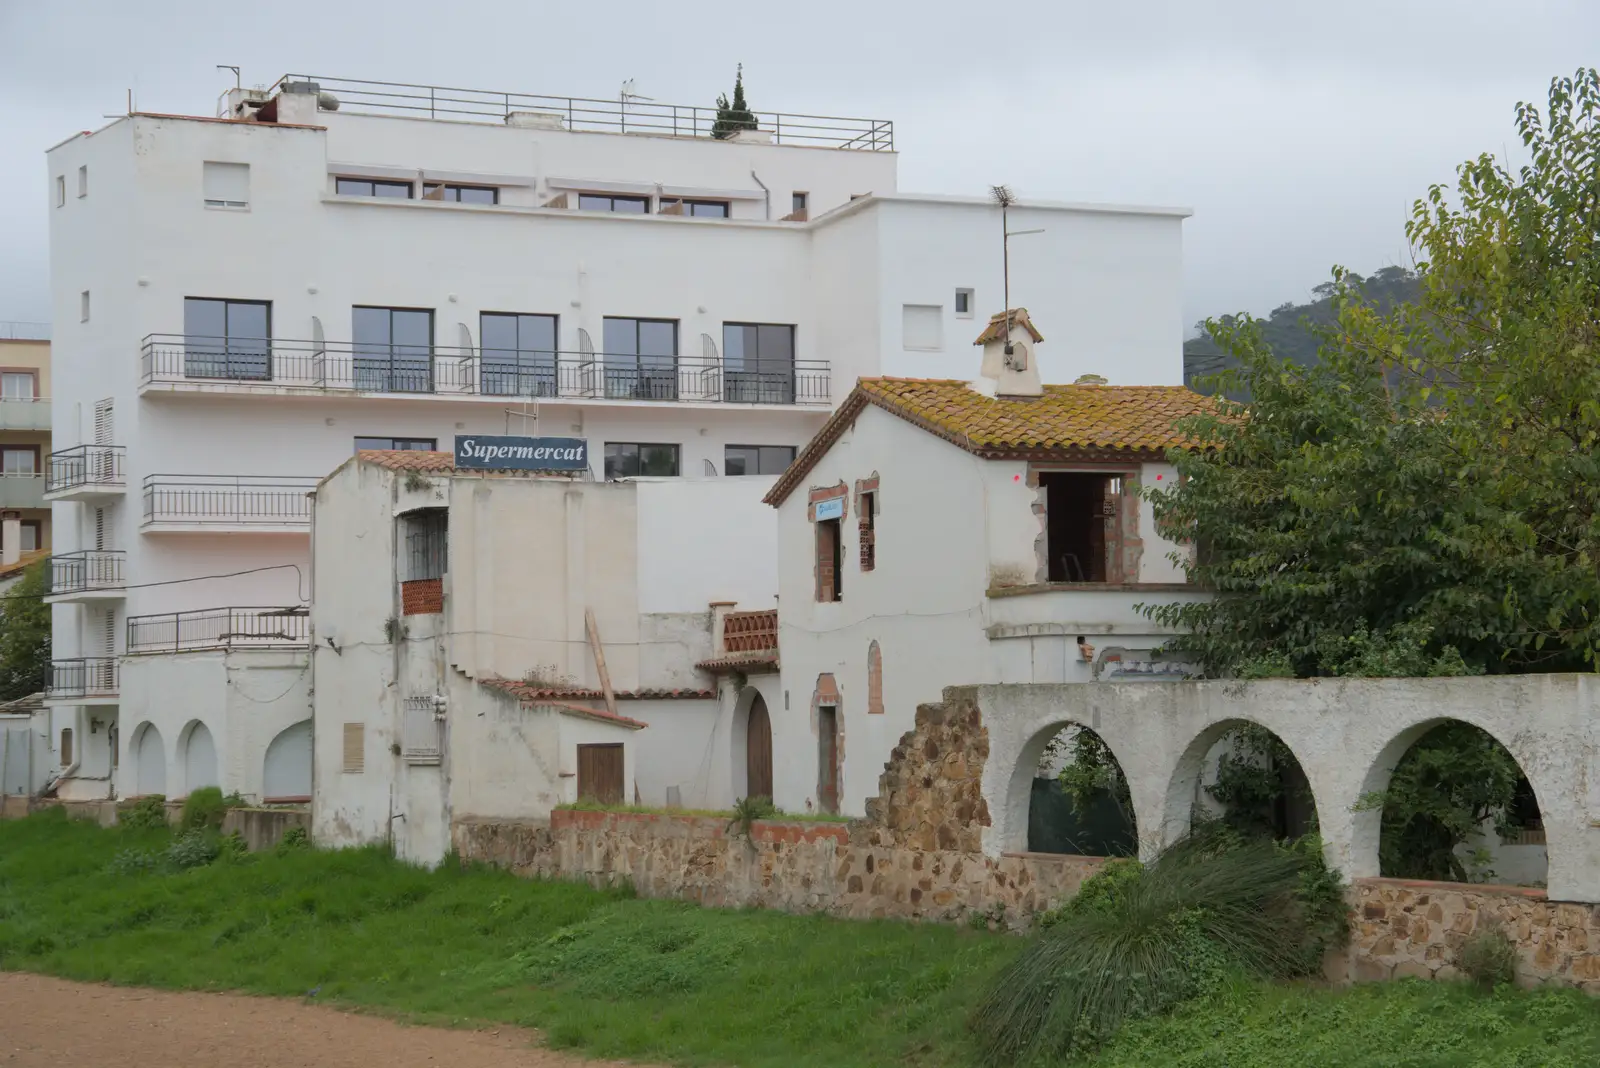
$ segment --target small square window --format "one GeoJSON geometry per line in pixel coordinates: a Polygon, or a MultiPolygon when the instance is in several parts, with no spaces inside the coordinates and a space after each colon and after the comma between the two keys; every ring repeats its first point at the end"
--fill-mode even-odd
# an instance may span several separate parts
{"type": "Polygon", "coordinates": [[[955,292],[955,315],[959,318],[973,318],[974,292],[971,288],[958,288],[955,292]]]}
{"type": "Polygon", "coordinates": [[[66,198],[65,175],[58,175],[55,179],[55,201],[57,207],[64,206],[66,198]]]}
{"type": "Polygon", "coordinates": [[[943,351],[942,325],[943,308],[939,305],[924,305],[904,304],[903,309],[903,348],[912,351],[943,351]]]}
{"type": "Polygon", "coordinates": [[[85,322],[90,321],[90,312],[91,308],[90,295],[90,291],[81,291],[80,298],[80,321],[85,322]]]}
{"type": "Polygon", "coordinates": [[[249,202],[250,169],[248,164],[216,161],[203,161],[203,197],[206,208],[247,209],[249,202]]]}
{"type": "Polygon", "coordinates": [[[808,209],[808,193],[797,191],[792,193],[792,211],[796,213],[805,213],[808,209]]]}
{"type": "Polygon", "coordinates": [[[78,169],[78,187],[77,196],[80,198],[86,197],[88,193],[88,170],[87,165],[81,165],[78,169]]]}

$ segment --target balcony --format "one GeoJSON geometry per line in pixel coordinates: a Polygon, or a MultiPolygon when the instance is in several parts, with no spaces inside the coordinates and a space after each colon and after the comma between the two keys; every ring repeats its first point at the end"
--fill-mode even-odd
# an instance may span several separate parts
{"type": "Polygon", "coordinates": [[[310,504],[307,494],[316,487],[317,479],[308,477],[226,476],[155,474],[146,477],[143,485],[144,517],[141,529],[148,533],[198,533],[239,532],[304,534],[309,532],[310,504]]]}
{"type": "Polygon", "coordinates": [[[11,431],[33,431],[50,432],[52,428],[51,402],[46,398],[9,398],[0,398],[0,430],[11,431]]]}
{"type": "MultiPolygon", "coordinates": [[[[716,107],[665,104],[635,96],[615,101],[384,82],[287,73],[268,92],[275,93],[292,83],[312,83],[320,90],[335,95],[343,112],[528,126],[546,129],[709,139],[715,136],[716,107]]],[[[758,130],[774,143],[864,151],[893,151],[893,123],[887,120],[761,112],[753,112],[758,130]]]]}
{"type": "Polygon", "coordinates": [[[54,555],[50,562],[51,583],[47,603],[83,603],[122,600],[125,596],[123,572],[124,553],[120,551],[88,550],[54,555]]]}
{"type": "Polygon", "coordinates": [[[0,509],[36,509],[48,507],[45,497],[45,476],[41,473],[18,473],[6,472],[0,474],[0,509]]]}
{"type": "Polygon", "coordinates": [[[125,650],[130,654],[154,654],[199,651],[275,648],[308,648],[310,639],[309,609],[303,606],[219,608],[128,617],[125,650]]]}
{"type": "Polygon", "coordinates": [[[698,357],[543,351],[512,352],[453,347],[359,346],[342,343],[285,340],[192,338],[181,335],[149,335],[141,349],[141,391],[218,392],[227,394],[428,396],[499,403],[520,398],[580,402],[716,404],[828,408],[831,402],[831,371],[828,361],[727,361],[714,355],[698,357]]]}
{"type": "Polygon", "coordinates": [[[50,453],[45,489],[45,501],[89,501],[116,498],[125,494],[124,473],[124,447],[111,445],[82,445],[50,453]]]}
{"type": "Polygon", "coordinates": [[[117,657],[93,657],[52,661],[46,697],[47,702],[71,704],[118,704],[120,678],[119,663],[117,657]]]}

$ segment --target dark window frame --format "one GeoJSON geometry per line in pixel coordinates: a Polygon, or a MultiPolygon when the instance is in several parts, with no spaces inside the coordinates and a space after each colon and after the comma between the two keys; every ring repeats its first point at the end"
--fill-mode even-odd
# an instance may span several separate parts
{"type": "Polygon", "coordinates": [[[271,345],[273,333],[273,302],[269,300],[185,295],[184,300],[185,329],[184,340],[184,377],[241,381],[271,381],[273,376],[271,345]],[[189,302],[222,305],[223,333],[219,335],[192,334],[188,332],[189,302]],[[266,331],[260,336],[233,333],[231,322],[234,308],[262,309],[266,331]]]}
{"type": "Polygon", "coordinates": [[[674,205],[681,205],[683,210],[677,214],[683,217],[728,219],[732,217],[732,202],[727,200],[675,197],[661,197],[658,202],[657,214],[666,214],[665,209],[674,205]],[[721,214],[708,213],[704,214],[694,210],[700,207],[713,207],[721,209],[721,214]]]}
{"type": "Polygon", "coordinates": [[[435,309],[411,307],[367,305],[351,305],[352,323],[352,371],[355,390],[362,392],[408,393],[434,393],[434,372],[437,320],[435,309]],[[396,343],[394,339],[394,313],[426,314],[427,318],[427,352],[425,357],[413,352],[396,352],[416,347],[404,342],[396,343]],[[355,322],[359,311],[388,312],[388,342],[366,342],[356,338],[355,322]]]}
{"type": "Polygon", "coordinates": [[[559,394],[557,376],[559,357],[560,315],[531,312],[481,311],[479,325],[480,356],[479,387],[484,395],[511,396],[555,397],[559,394]],[[489,347],[483,340],[488,336],[483,324],[490,316],[516,319],[517,347],[513,350],[489,347]],[[523,318],[550,319],[552,348],[523,347],[521,332],[523,318]]]}
{"type": "Polygon", "coordinates": [[[682,467],[682,445],[678,443],[656,442],[616,442],[608,441],[604,443],[603,460],[603,475],[605,480],[610,481],[622,478],[643,477],[681,477],[682,467]],[[645,449],[672,449],[673,471],[668,475],[643,472],[645,449]],[[633,455],[635,471],[612,473],[612,468],[613,449],[628,449],[634,449],[633,455]]]}
{"type": "Polygon", "coordinates": [[[405,513],[399,517],[402,527],[406,565],[405,582],[441,579],[448,571],[448,510],[443,508],[428,508],[405,513]]]}
{"type": "Polygon", "coordinates": [[[355,440],[355,451],[437,451],[437,438],[407,437],[390,437],[378,435],[356,435],[355,440]],[[370,444],[380,441],[387,442],[387,447],[370,444]],[[370,443],[363,445],[363,441],[370,443]]]}
{"type": "Polygon", "coordinates": [[[809,197],[809,193],[805,191],[794,191],[791,195],[792,212],[797,213],[808,212],[809,197]]]}
{"type": "Polygon", "coordinates": [[[335,176],[335,195],[396,199],[415,199],[415,183],[404,180],[367,178],[352,176],[335,176]],[[396,189],[404,188],[405,194],[404,198],[379,192],[380,189],[396,189]],[[345,188],[351,186],[366,185],[367,191],[345,188]]]}
{"type": "Polygon", "coordinates": [[[843,543],[844,522],[842,517],[814,521],[816,579],[815,600],[820,603],[837,603],[842,601],[843,543]],[[824,580],[823,567],[825,553],[830,559],[832,576],[831,583],[824,580]],[[825,549],[824,542],[831,538],[831,544],[825,549]]]}
{"type": "Polygon", "coordinates": [[[483,206],[484,202],[480,200],[462,200],[461,192],[490,193],[489,205],[498,205],[500,188],[495,186],[455,183],[425,182],[423,186],[423,193],[420,199],[450,203],[468,203],[483,206]],[[436,197],[431,194],[437,190],[442,190],[442,194],[436,197]]]}
{"type": "Polygon", "coordinates": [[[751,450],[755,452],[756,471],[743,470],[734,478],[752,475],[782,474],[794,461],[797,455],[797,447],[790,446],[736,444],[724,444],[724,463],[723,472],[726,477],[734,474],[730,469],[730,451],[735,450],[751,450]],[[770,471],[763,469],[763,455],[764,450],[785,450],[788,454],[788,458],[780,469],[770,471]]]}
{"type": "Polygon", "coordinates": [[[795,370],[798,357],[798,324],[726,320],[722,323],[723,399],[727,403],[793,404],[795,400],[795,370]],[[753,357],[747,352],[741,352],[737,369],[729,361],[729,328],[754,329],[758,352],[753,357]],[[783,356],[765,357],[759,352],[762,329],[787,329],[789,335],[787,360],[783,356]]]}
{"type": "Polygon", "coordinates": [[[875,570],[876,556],[876,537],[877,491],[866,491],[859,494],[858,517],[858,561],[860,571],[867,573],[875,570]]]}
{"type": "MultiPolygon", "coordinates": [[[[25,519],[20,521],[20,527],[22,531],[32,530],[34,535],[34,551],[43,547],[43,521],[38,519],[25,519]]],[[[21,546],[21,551],[32,551],[25,546],[21,546]]]]}
{"type": "Polygon", "coordinates": [[[631,316],[605,316],[602,320],[602,335],[603,395],[610,399],[678,400],[679,364],[682,333],[680,319],[631,316]],[[640,353],[641,326],[645,324],[670,325],[672,329],[672,354],[640,353]],[[614,351],[606,340],[611,323],[633,323],[633,352],[614,351]]]}
{"type": "Polygon", "coordinates": [[[577,196],[578,200],[578,210],[591,211],[602,211],[620,214],[641,215],[651,214],[651,197],[647,194],[623,194],[578,192],[577,196]],[[620,202],[640,205],[640,211],[617,211],[616,204],[620,202]],[[601,207],[584,201],[603,201],[607,201],[607,206],[601,207]]]}

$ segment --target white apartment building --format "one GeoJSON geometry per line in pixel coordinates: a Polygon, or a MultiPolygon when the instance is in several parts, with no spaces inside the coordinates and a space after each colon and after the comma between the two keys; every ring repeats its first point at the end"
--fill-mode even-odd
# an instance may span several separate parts
{"type": "MultiPolygon", "coordinates": [[[[54,441],[46,492],[53,505],[55,640],[52,731],[74,730],[73,760],[56,771],[64,799],[182,793],[209,782],[256,797],[298,798],[310,789],[308,490],[358,448],[447,449],[458,433],[575,435],[590,441],[594,477],[775,475],[863,374],[959,375],[978,310],[1000,305],[1000,213],[985,199],[900,194],[892,126],[884,121],[759,114],[760,129],[715,140],[708,110],[289,76],[265,90],[229,90],[212,116],[132,114],[58,144],[47,155],[55,330],[54,441]]],[[[1041,231],[1011,242],[1011,293],[1060,322],[1045,372],[1057,380],[1095,369],[1131,384],[1181,381],[1181,210],[1027,202],[1011,210],[1011,229],[1041,231]]]]}

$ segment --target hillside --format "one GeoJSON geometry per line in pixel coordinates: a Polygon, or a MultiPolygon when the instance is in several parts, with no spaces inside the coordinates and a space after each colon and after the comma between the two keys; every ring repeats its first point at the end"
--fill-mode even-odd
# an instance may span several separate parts
{"type": "MultiPolygon", "coordinates": [[[[1286,303],[1274,309],[1262,322],[1265,337],[1275,354],[1301,364],[1315,362],[1319,343],[1311,328],[1333,324],[1334,318],[1332,296],[1333,282],[1326,282],[1311,290],[1315,299],[1305,304],[1286,303]]],[[[1368,277],[1355,276],[1369,296],[1382,305],[1408,301],[1417,295],[1419,282],[1415,273],[1400,267],[1386,267],[1368,277]]],[[[1211,392],[1196,381],[1199,377],[1214,374],[1230,365],[1232,361],[1220,353],[1215,343],[1201,326],[1201,335],[1184,342],[1184,374],[1186,383],[1204,392],[1211,392]]],[[[1234,317],[1222,316],[1225,321],[1234,317]]]]}

